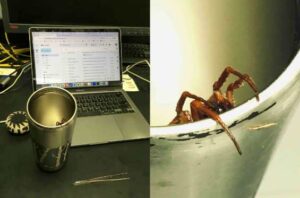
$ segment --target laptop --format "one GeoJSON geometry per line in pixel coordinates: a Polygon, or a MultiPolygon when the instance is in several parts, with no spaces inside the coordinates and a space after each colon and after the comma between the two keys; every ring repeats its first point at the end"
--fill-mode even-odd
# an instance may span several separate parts
{"type": "Polygon", "coordinates": [[[86,28],[78,27],[56,28],[52,27],[48,28],[38,28],[29,28],[30,45],[32,66],[32,82],[34,91],[43,87],[50,86],[56,86],[64,88],[71,92],[76,97],[78,108],[78,115],[72,140],[72,146],[90,145],[149,138],[149,125],[131,99],[122,88],[121,37],[120,29],[116,28],[86,28]]]}

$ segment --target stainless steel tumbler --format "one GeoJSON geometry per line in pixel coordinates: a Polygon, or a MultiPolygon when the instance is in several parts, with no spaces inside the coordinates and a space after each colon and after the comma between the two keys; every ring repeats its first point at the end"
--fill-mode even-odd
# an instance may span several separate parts
{"type": "Polygon", "coordinates": [[[76,101],[72,94],[66,90],[58,87],[45,87],[34,92],[28,99],[26,108],[30,127],[30,132],[37,165],[40,168],[45,171],[56,171],[62,168],[66,161],[69,148],[71,144],[73,131],[77,115],[77,106],[76,101]]]}

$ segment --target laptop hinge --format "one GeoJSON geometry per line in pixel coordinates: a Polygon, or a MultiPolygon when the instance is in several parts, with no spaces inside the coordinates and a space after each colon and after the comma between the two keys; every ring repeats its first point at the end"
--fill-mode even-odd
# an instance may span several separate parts
{"type": "Polygon", "coordinates": [[[68,91],[70,91],[72,93],[88,93],[86,92],[90,93],[97,92],[103,92],[116,91],[120,91],[123,89],[120,87],[105,87],[101,88],[97,87],[99,88],[82,88],[72,89],[68,89],[68,91]]]}

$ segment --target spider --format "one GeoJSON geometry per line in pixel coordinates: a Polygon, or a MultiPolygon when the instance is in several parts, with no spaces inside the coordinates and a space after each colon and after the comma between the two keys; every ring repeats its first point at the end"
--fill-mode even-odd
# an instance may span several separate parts
{"type": "Polygon", "coordinates": [[[175,124],[180,124],[192,122],[201,120],[205,118],[211,118],[221,125],[221,126],[233,142],[237,150],[240,155],[243,154],[238,143],[233,135],[227,126],[218,115],[235,107],[235,102],[233,94],[233,90],[240,88],[243,84],[244,81],[248,83],[252,90],[254,91],[257,101],[259,101],[259,96],[257,88],[253,80],[250,76],[246,74],[242,74],[233,68],[229,66],[224,69],[224,70],[217,81],[213,85],[213,93],[208,100],[202,98],[190,93],[186,91],[183,92],[177,103],[176,110],[177,114],[174,119],[170,123],[170,125],[175,124]],[[227,78],[231,73],[239,78],[228,86],[225,94],[220,90],[227,78]],[[190,104],[191,113],[188,111],[182,109],[185,102],[186,98],[190,98],[194,100],[190,104]]]}
{"type": "Polygon", "coordinates": [[[64,118],[62,118],[61,122],[59,121],[56,122],[56,126],[59,126],[64,124],[67,120],[64,118]]]}

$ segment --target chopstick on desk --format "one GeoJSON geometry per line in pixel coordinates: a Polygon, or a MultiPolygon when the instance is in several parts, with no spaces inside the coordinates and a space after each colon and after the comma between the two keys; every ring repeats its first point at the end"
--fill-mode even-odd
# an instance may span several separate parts
{"type": "Polygon", "coordinates": [[[128,174],[126,171],[125,173],[121,173],[110,175],[103,176],[89,179],[83,180],[79,180],[74,182],[73,185],[75,186],[87,184],[96,183],[103,183],[110,182],[121,181],[128,180],[131,178],[129,177],[118,177],[124,175],[128,175],[128,174]]]}

